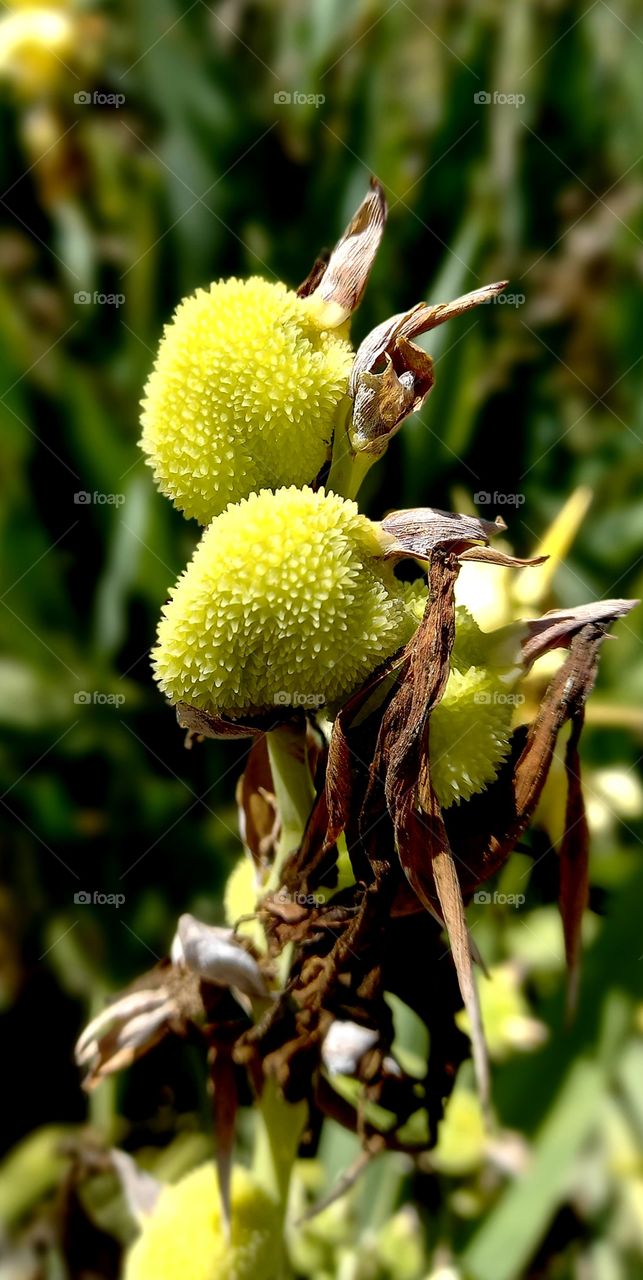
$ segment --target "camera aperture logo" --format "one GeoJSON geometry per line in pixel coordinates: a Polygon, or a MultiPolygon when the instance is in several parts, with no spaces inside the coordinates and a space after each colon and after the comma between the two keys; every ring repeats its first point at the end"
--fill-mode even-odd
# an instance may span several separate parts
{"type": "Polygon", "coordinates": [[[121,694],[107,693],[96,690],[91,691],[83,690],[79,690],[74,693],[73,700],[75,705],[102,705],[119,707],[123,705],[125,701],[125,695],[121,694]]]}
{"type": "Polygon", "coordinates": [[[112,106],[118,109],[125,103],[126,99],[124,94],[120,93],[108,93],[96,90],[92,91],[86,90],[82,90],[74,93],[73,100],[76,105],[87,106],[87,105],[104,106],[112,106]]]}
{"type": "Polygon", "coordinates": [[[84,305],[113,306],[117,309],[125,303],[125,295],[121,293],[104,293],[98,290],[77,290],[73,296],[74,305],[84,305]]]}
{"type": "Polygon", "coordinates": [[[326,99],[325,94],[315,93],[308,93],[298,90],[291,91],[281,90],[274,93],[273,98],[274,104],[280,106],[313,106],[316,110],[325,103],[326,99]]]}
{"type": "Polygon", "coordinates": [[[274,694],[274,702],[275,706],[288,706],[314,709],[323,705],[324,699],[322,695],[297,691],[293,693],[283,690],[274,694]]]}
{"type": "Polygon", "coordinates": [[[125,903],[125,895],[121,893],[106,893],[96,890],[90,891],[82,890],[74,893],[73,900],[75,905],[83,905],[112,906],[118,909],[125,903]]]}
{"type": "Polygon", "coordinates": [[[78,491],[73,495],[74,505],[108,505],[119,507],[125,503],[125,495],[121,493],[105,493],[98,491],[78,491]]]}
{"type": "Polygon", "coordinates": [[[525,104],[526,98],[524,94],[512,92],[508,93],[496,90],[492,93],[488,91],[480,90],[473,94],[473,100],[476,105],[508,105],[518,108],[525,104]]]}
{"type": "Polygon", "coordinates": [[[525,894],[515,893],[506,893],[499,891],[478,890],[474,893],[473,898],[474,903],[478,905],[490,905],[513,906],[517,909],[525,903],[526,899],[525,894]]]}
{"type": "Polygon", "coordinates": [[[505,705],[517,707],[521,706],[525,703],[526,699],[525,695],[517,692],[505,692],[500,690],[496,690],[492,692],[480,691],[474,694],[473,703],[480,705],[505,705]]]}
{"type": "Polygon", "coordinates": [[[506,493],[498,491],[491,492],[487,491],[479,491],[474,494],[474,502],[478,505],[486,505],[490,504],[499,505],[514,505],[518,507],[522,506],[525,502],[525,495],[521,493],[506,493]]]}

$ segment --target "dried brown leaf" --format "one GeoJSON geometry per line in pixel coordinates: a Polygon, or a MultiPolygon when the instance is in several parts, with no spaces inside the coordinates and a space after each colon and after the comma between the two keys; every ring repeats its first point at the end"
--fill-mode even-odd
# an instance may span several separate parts
{"type": "Polygon", "coordinates": [[[244,771],[238,781],[236,791],[240,834],[244,844],[250,852],[257,867],[262,870],[269,866],[272,860],[280,832],[280,824],[268,752],[266,735],[262,733],[253,744],[246,758],[244,771]]]}
{"type": "Polygon", "coordinates": [[[387,206],[383,190],[376,178],[372,178],[369,190],[344,232],[327,259],[322,256],[317,259],[309,275],[298,290],[300,296],[315,295],[328,306],[328,324],[335,327],[349,318],[361,301],[384,230],[387,214],[387,206]]]}
{"type": "Polygon", "coordinates": [[[581,783],[581,768],[578,747],[584,721],[584,709],[582,705],[572,716],[571,733],[566,747],[565,764],[567,783],[567,796],[564,833],[559,852],[560,865],[559,904],[563,926],[568,979],[567,992],[567,1016],[572,1017],[576,1007],[580,974],[581,932],[583,914],[588,904],[589,832],[581,783]]]}
{"type": "Polygon", "coordinates": [[[178,724],[191,735],[198,738],[205,737],[219,739],[253,737],[266,732],[293,718],[292,710],[285,709],[282,713],[276,711],[236,720],[220,716],[214,716],[203,710],[185,702],[180,702],[175,705],[178,724]]]}
{"type": "Polygon", "coordinates": [[[549,557],[543,556],[531,558],[520,558],[490,547],[474,547],[467,550],[461,554],[460,559],[464,562],[474,561],[484,563],[489,563],[501,567],[517,568],[526,567],[535,567],[545,562],[549,557]]]}
{"type": "Polygon", "coordinates": [[[473,544],[480,543],[486,544],[490,538],[507,529],[504,521],[499,517],[493,522],[476,517],[429,508],[417,508],[393,512],[386,516],[381,525],[384,535],[390,540],[385,550],[385,555],[390,558],[408,556],[429,561],[437,548],[447,549],[465,559],[473,544]]]}
{"type": "Polygon", "coordinates": [[[523,625],[527,628],[527,633],[522,643],[522,661],[527,668],[551,649],[563,647],[568,648],[575,634],[586,625],[590,623],[606,625],[625,616],[640,602],[636,600],[618,599],[596,601],[582,606],[565,609],[551,610],[539,618],[526,620],[523,625]]]}

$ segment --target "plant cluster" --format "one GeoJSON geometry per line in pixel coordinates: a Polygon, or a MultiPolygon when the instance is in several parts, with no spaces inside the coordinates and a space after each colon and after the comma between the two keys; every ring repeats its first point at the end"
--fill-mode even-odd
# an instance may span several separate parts
{"type": "Polygon", "coordinates": [[[455,599],[459,573],[485,567],[537,573],[542,556],[527,562],[489,544],[505,523],[421,507],[369,520],[355,502],[363,479],[408,417],[422,405],[435,382],[431,358],[415,339],[501,293],[502,281],[445,304],[419,304],[377,326],[354,352],[348,333],[384,229],[387,206],[376,181],[332,252],[318,259],[298,291],[258,279],[221,281],[182,302],[164,333],[144,397],[142,446],[161,490],[205,529],[163,612],[152,660],[156,678],[192,744],[213,736],[251,739],[238,796],[244,854],[226,892],[227,928],[181,916],[170,955],[95,1018],[81,1038],[77,1052],[90,1088],[173,1034],[197,1039],[207,1054],[215,1127],[217,1181],[209,1165],[170,1190],[143,1188],[130,1168],[126,1178],[144,1225],[128,1260],[127,1279],[277,1275],[287,1266],[285,1238],[290,1172],[301,1140],[323,1114],[361,1135],[363,1163],[388,1149],[418,1154],[431,1148],[460,1064],[471,1050],[483,1109],[492,1125],[487,1052],[474,967],[479,958],[467,925],[465,904],[519,844],[541,800],[559,739],[565,730],[565,818],[559,844],[561,906],[572,1006],[578,981],[581,920],[587,897],[588,831],[581,788],[578,743],[602,641],[611,622],[629,611],[631,601],[614,600],[517,619],[489,632],[455,599]],[[430,1032],[426,1062],[409,1063],[396,1051],[392,998],[412,1010],[430,1032]],[[233,1171],[237,1109],[253,1099],[257,1119],[253,1168],[233,1171]]]}

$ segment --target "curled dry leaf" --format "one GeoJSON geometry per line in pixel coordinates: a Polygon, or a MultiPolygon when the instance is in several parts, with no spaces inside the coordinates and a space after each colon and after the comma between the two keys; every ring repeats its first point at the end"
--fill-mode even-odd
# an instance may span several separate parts
{"type": "Polygon", "coordinates": [[[489,538],[505,530],[506,525],[500,516],[493,522],[476,517],[429,508],[417,508],[393,512],[386,516],[381,525],[383,532],[389,540],[384,554],[390,558],[410,556],[428,561],[436,549],[440,547],[465,556],[474,543],[487,543],[489,538]]]}
{"type": "Polygon", "coordinates": [[[365,452],[379,458],[406,417],[420,408],[434,384],[433,363],[430,356],[414,343],[413,339],[443,323],[491,300],[503,290],[507,281],[487,285],[451,302],[432,305],[420,303],[405,312],[398,314],[374,328],[358,348],[349,383],[349,393],[353,403],[352,420],[349,429],[349,441],[354,453],[365,452]]]}
{"type": "Polygon", "coordinates": [[[345,322],[357,308],[362,298],[386,223],[387,207],[383,190],[377,179],[371,178],[370,189],[326,261],[323,257],[317,259],[309,275],[298,290],[300,296],[313,296],[325,304],[324,319],[329,327],[335,327],[345,322]]]}
{"type": "Polygon", "coordinates": [[[589,892],[589,831],[581,783],[581,769],[578,745],[584,722],[584,706],[579,706],[571,715],[571,733],[566,746],[565,763],[567,794],[564,831],[560,849],[559,905],[563,927],[568,978],[567,989],[567,1016],[574,1014],[577,1002],[580,972],[581,931],[583,914],[588,904],[589,892]]]}
{"type": "Polygon", "coordinates": [[[249,997],[266,997],[268,993],[265,981],[256,960],[237,938],[232,929],[206,925],[187,913],[179,917],[176,939],[178,946],[173,946],[173,956],[201,979],[238,990],[249,997]]]}
{"type": "Polygon", "coordinates": [[[215,716],[186,702],[178,702],[176,706],[176,715],[179,726],[188,731],[187,746],[195,738],[235,739],[253,737],[271,730],[292,717],[292,711],[287,711],[258,715],[252,719],[234,720],[219,716],[215,716]]]}
{"type": "Polygon", "coordinates": [[[588,623],[610,623],[626,616],[639,602],[638,600],[616,599],[608,599],[566,609],[551,610],[538,619],[525,619],[524,626],[528,629],[522,643],[522,659],[525,667],[529,667],[536,660],[552,649],[564,647],[568,647],[574,635],[588,623]]]}
{"type": "Polygon", "coordinates": [[[75,1051],[76,1062],[85,1073],[83,1085],[89,1091],[105,1077],[130,1065],[156,1045],[169,1033],[185,1035],[189,1021],[202,1021],[203,1008],[198,989],[198,981],[191,976],[177,974],[172,965],[165,960],[138,981],[135,987],[113,1000],[89,1023],[78,1040],[75,1051]]]}
{"type": "Polygon", "coordinates": [[[468,562],[472,561],[492,564],[498,567],[520,568],[524,567],[531,568],[542,564],[548,559],[546,555],[529,558],[522,558],[500,551],[495,548],[482,546],[469,548],[460,555],[461,562],[468,562]]]}
{"type": "Polygon", "coordinates": [[[281,826],[274,789],[266,736],[261,734],[254,742],[247,756],[244,770],[239,779],[236,790],[240,835],[245,847],[249,850],[258,869],[265,870],[271,864],[279,837],[281,826]]]}

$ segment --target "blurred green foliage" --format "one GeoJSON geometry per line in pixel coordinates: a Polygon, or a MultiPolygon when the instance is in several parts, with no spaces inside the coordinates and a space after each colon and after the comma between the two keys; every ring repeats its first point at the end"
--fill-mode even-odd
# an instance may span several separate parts
{"type": "MultiPolygon", "coordinates": [[[[138,401],[164,323],[183,294],[221,275],[258,273],[298,284],[321,246],[331,244],[376,172],[390,197],[389,225],[354,336],[422,298],[438,301],[506,276],[512,304],[490,306],[429,335],[438,383],[420,415],[406,424],[364,492],[371,513],[410,504],[457,506],[481,492],[524,495],[524,505],[502,507],[515,549],[527,554],[574,487],[591,485],[595,502],[554,582],[551,605],[640,593],[643,585],[643,385],[641,16],[635,1],[437,0],[287,0],[271,3],[142,1],[135,5],[61,7],[73,36],[64,56],[44,59],[34,84],[7,44],[8,7],[0,20],[0,414],[3,441],[0,624],[0,974],[5,1151],[41,1125],[72,1125],[86,1116],[70,1056],[74,1035],[89,1009],[164,953],[180,910],[218,920],[222,885],[239,851],[233,794],[245,747],[214,744],[185,753],[180,730],[151,682],[148,657],[160,608],[199,533],[156,493],[137,451],[138,401]],[[121,909],[74,904],[74,893],[125,893],[121,909]],[[324,96],[316,105],[294,101],[296,94],[324,96]],[[497,94],[522,95],[519,105],[498,101],[497,94]]],[[[475,1280],[513,1280],[519,1276],[608,1280],[643,1275],[643,1071],[638,798],[633,786],[643,733],[641,619],[635,612],[606,647],[596,698],[602,723],[588,730],[584,748],[595,826],[584,999],[575,1027],[562,1028],[562,949],[555,922],[556,860],[543,833],[534,861],[518,854],[505,873],[504,888],[527,885],[524,907],[475,907],[479,943],[490,965],[513,965],[523,1004],[514,1013],[544,1028],[547,1043],[511,1041],[496,1070],[495,1101],[506,1138],[489,1151],[461,1099],[436,1157],[412,1170],[403,1157],[388,1156],[298,1241],[294,1258],[304,1274],[363,1277],[471,1276],[475,1280]]],[[[197,1133],[207,1112],[201,1063],[170,1045],[94,1096],[91,1117],[110,1140],[159,1153],[197,1133]]],[[[37,1133],[26,1208],[59,1179],[58,1128],[37,1133]]],[[[319,1191],[356,1155],[354,1141],[328,1124],[319,1143],[319,1191]]]]}

